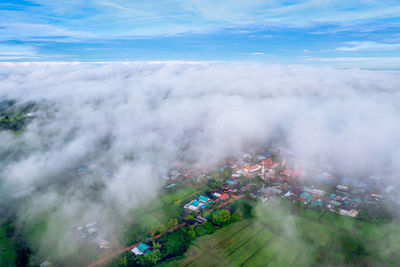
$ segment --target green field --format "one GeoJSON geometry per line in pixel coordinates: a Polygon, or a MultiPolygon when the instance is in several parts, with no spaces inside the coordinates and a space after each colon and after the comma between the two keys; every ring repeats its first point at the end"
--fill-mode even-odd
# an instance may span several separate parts
{"type": "Polygon", "coordinates": [[[334,214],[330,212],[303,211],[297,212],[293,204],[285,200],[277,200],[258,205],[255,209],[255,217],[235,223],[218,230],[213,234],[200,237],[194,240],[183,258],[170,262],[167,266],[309,266],[313,265],[322,266],[398,266],[400,258],[400,225],[392,223],[382,225],[370,224],[352,218],[334,214]]]}

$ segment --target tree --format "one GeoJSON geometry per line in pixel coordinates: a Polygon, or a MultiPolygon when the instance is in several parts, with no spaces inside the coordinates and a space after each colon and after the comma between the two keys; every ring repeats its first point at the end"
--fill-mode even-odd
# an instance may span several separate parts
{"type": "Polygon", "coordinates": [[[186,250],[189,245],[190,245],[191,237],[182,228],[178,230],[168,234],[161,239],[160,242],[163,242],[163,247],[162,249],[165,256],[170,257],[178,256],[183,254],[186,250]]]}
{"type": "Polygon", "coordinates": [[[29,250],[24,248],[22,249],[18,249],[17,252],[17,256],[15,260],[15,266],[19,267],[23,267],[28,266],[29,260],[29,250]]]}
{"type": "Polygon", "coordinates": [[[151,237],[154,237],[156,233],[156,229],[154,225],[152,227],[151,225],[150,231],[151,237]]]}
{"type": "Polygon", "coordinates": [[[218,225],[222,224],[221,223],[220,217],[219,217],[217,213],[215,213],[214,215],[213,213],[212,220],[213,224],[218,225]]]}
{"type": "Polygon", "coordinates": [[[229,223],[231,216],[231,214],[229,210],[224,209],[221,211],[220,220],[223,225],[224,225],[229,223]]]}
{"type": "Polygon", "coordinates": [[[161,261],[161,253],[159,249],[157,248],[156,248],[150,253],[138,256],[136,259],[136,264],[142,266],[150,266],[155,265],[160,259],[161,261]]]}
{"type": "Polygon", "coordinates": [[[207,233],[207,234],[211,234],[215,232],[215,228],[214,227],[211,223],[207,221],[207,223],[206,221],[203,225],[207,233]]]}
{"type": "Polygon", "coordinates": [[[128,267],[129,265],[128,266],[128,261],[127,256],[124,256],[120,258],[118,266],[121,267],[128,267]]]}
{"type": "Polygon", "coordinates": [[[219,180],[220,179],[220,175],[218,173],[214,173],[213,177],[215,180],[219,180]]]}
{"type": "Polygon", "coordinates": [[[160,228],[160,234],[162,235],[166,233],[167,229],[165,225],[163,223],[160,228]]]}
{"type": "Polygon", "coordinates": [[[170,229],[174,227],[178,224],[178,220],[175,218],[171,218],[168,222],[168,229],[170,229]]]}
{"type": "Polygon", "coordinates": [[[231,176],[231,171],[229,170],[224,170],[222,173],[223,178],[227,179],[228,178],[231,176]]]}
{"type": "Polygon", "coordinates": [[[196,234],[197,236],[201,236],[207,233],[205,228],[204,224],[200,224],[202,225],[198,225],[195,230],[196,230],[196,234]]]}
{"type": "Polygon", "coordinates": [[[188,228],[190,229],[186,232],[193,238],[197,237],[196,236],[196,233],[194,227],[194,225],[192,225],[188,228]]]}
{"type": "Polygon", "coordinates": [[[186,216],[185,220],[187,221],[191,220],[194,220],[194,216],[193,215],[190,215],[186,216]]]}
{"type": "Polygon", "coordinates": [[[161,249],[161,244],[157,242],[153,241],[152,243],[153,247],[153,249],[161,249]]]}
{"type": "Polygon", "coordinates": [[[232,216],[232,219],[235,221],[239,221],[243,219],[243,214],[241,210],[240,209],[236,209],[232,216]]]}

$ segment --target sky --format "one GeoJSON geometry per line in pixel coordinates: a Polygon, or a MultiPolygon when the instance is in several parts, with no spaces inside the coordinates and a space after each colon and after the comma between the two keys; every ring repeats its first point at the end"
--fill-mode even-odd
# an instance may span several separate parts
{"type": "Polygon", "coordinates": [[[246,61],[274,64],[298,64],[327,65],[350,68],[389,69],[398,69],[400,61],[400,1],[388,0],[384,1],[366,0],[345,1],[299,0],[246,1],[226,0],[216,2],[207,0],[169,1],[85,0],[56,1],[50,0],[2,0],[0,4],[0,61],[43,61],[47,62],[62,61],[106,62],[113,61],[246,61]]]}

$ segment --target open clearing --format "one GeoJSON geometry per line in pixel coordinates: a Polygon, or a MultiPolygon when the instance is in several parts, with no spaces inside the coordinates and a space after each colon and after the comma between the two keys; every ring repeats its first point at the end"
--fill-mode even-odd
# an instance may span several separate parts
{"type": "Polygon", "coordinates": [[[368,262],[377,265],[394,266],[398,264],[400,248],[400,225],[394,223],[379,225],[362,222],[355,219],[323,211],[319,214],[312,212],[294,212],[295,208],[285,200],[277,200],[256,206],[254,218],[244,220],[225,227],[212,234],[195,239],[183,258],[169,263],[167,266],[309,266],[314,264],[327,265],[357,265],[368,262]]]}

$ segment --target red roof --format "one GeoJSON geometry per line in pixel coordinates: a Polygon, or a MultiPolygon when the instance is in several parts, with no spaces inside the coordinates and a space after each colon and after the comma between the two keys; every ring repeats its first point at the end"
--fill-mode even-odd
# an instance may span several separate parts
{"type": "Polygon", "coordinates": [[[219,198],[223,199],[227,199],[228,198],[228,194],[224,193],[222,194],[221,194],[219,198]]]}
{"type": "Polygon", "coordinates": [[[266,159],[261,162],[261,165],[270,166],[274,165],[275,164],[272,159],[268,158],[270,159],[266,159]]]}

